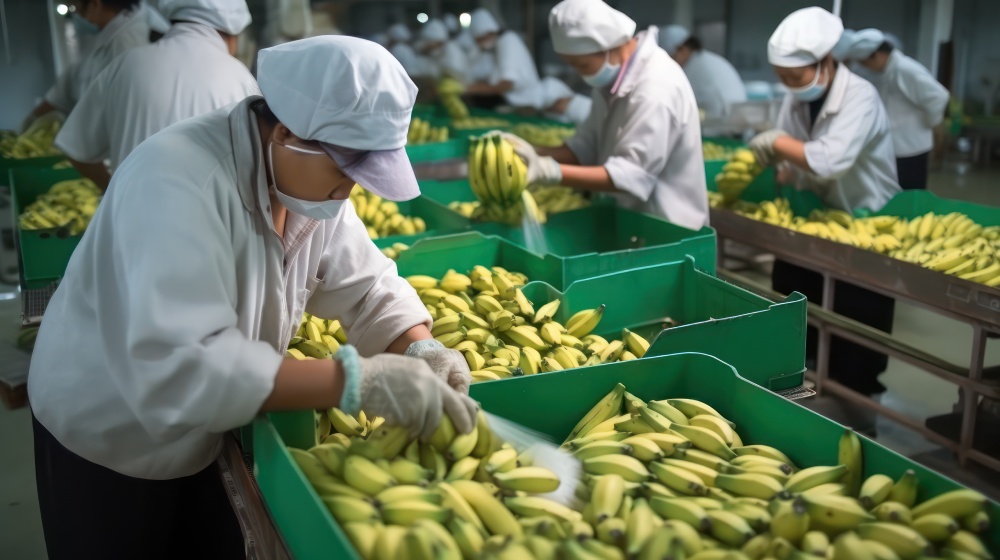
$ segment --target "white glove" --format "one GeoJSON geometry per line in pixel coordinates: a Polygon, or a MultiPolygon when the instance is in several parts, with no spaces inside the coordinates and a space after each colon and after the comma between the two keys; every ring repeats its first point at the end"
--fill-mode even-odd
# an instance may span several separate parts
{"type": "Polygon", "coordinates": [[[562,181],[562,173],[559,163],[552,157],[539,155],[531,144],[517,136],[509,133],[502,133],[503,138],[507,140],[512,144],[514,151],[525,163],[527,167],[527,185],[559,185],[562,181]]]}
{"type": "Polygon", "coordinates": [[[753,152],[758,163],[762,167],[769,167],[774,165],[777,161],[778,157],[774,149],[775,141],[780,137],[789,135],[785,131],[778,129],[771,129],[755,136],[749,143],[749,147],[753,152]]]}
{"type": "Polygon", "coordinates": [[[411,436],[417,436],[425,442],[434,433],[440,421],[442,412],[448,415],[459,433],[470,433],[475,427],[478,404],[466,395],[454,390],[434,373],[424,360],[392,354],[381,354],[368,358],[360,358],[351,346],[345,346],[337,353],[345,372],[345,383],[342,407],[347,413],[357,413],[351,408],[358,408],[372,415],[384,417],[388,423],[410,427],[411,436]],[[342,355],[344,348],[350,348],[349,352],[342,355]]]}
{"type": "Polygon", "coordinates": [[[464,394],[468,394],[471,381],[470,369],[466,360],[458,351],[446,348],[441,342],[433,339],[412,342],[403,355],[424,360],[439,377],[455,390],[464,394]]]}

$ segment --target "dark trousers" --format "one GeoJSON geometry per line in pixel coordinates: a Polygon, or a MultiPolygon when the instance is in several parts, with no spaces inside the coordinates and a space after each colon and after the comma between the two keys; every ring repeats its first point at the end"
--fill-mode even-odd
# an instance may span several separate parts
{"type": "MultiPolygon", "coordinates": [[[[861,393],[868,395],[884,392],[886,388],[877,380],[877,376],[886,370],[888,359],[885,355],[837,337],[832,337],[831,341],[829,374],[832,378],[861,393]]],[[[846,282],[835,282],[834,311],[840,314],[888,333],[892,331],[895,300],[846,282]]],[[[773,266],[772,281],[773,289],[784,294],[797,291],[806,296],[808,300],[818,304],[822,304],[823,279],[821,274],[777,259],[773,266]]],[[[818,331],[810,326],[807,333],[806,359],[816,361],[818,347],[818,331]]]]}
{"type": "Polygon", "coordinates": [[[41,515],[48,556],[51,560],[74,559],[215,559],[245,558],[242,532],[222,484],[215,464],[194,475],[170,480],[148,480],[130,477],[85,460],[67,449],[33,417],[36,478],[41,515]]]}
{"type": "Polygon", "coordinates": [[[928,181],[928,170],[930,151],[916,156],[901,158],[896,158],[898,180],[901,188],[905,190],[926,190],[928,181]]]}

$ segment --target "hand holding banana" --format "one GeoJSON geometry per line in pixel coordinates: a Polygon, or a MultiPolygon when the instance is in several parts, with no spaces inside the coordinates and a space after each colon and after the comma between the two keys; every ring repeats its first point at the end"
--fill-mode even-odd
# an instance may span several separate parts
{"type": "Polygon", "coordinates": [[[524,161],[515,152],[515,145],[503,134],[495,131],[480,137],[470,139],[469,166],[469,179],[470,187],[481,204],[473,217],[479,219],[503,222],[515,225],[521,223],[524,212],[531,213],[539,223],[544,223],[546,217],[538,209],[534,199],[527,190],[529,172],[524,161]]]}

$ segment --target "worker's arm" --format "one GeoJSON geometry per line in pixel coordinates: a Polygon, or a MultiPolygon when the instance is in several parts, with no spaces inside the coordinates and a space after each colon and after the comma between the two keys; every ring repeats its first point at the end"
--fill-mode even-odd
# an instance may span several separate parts
{"type": "Polygon", "coordinates": [[[784,135],[776,139],[774,143],[774,151],[780,158],[808,172],[813,172],[805,153],[805,143],[788,135],[784,135]]]}
{"type": "Polygon", "coordinates": [[[575,153],[565,144],[557,147],[535,147],[536,152],[541,156],[547,156],[552,157],[561,164],[566,164],[576,166],[578,166],[580,162],[575,153]]]}
{"type": "Polygon", "coordinates": [[[261,407],[262,413],[283,410],[323,409],[339,406],[344,388],[343,368],[338,360],[299,360],[292,358],[286,358],[281,363],[271,392],[261,407]]]}
{"type": "Polygon", "coordinates": [[[427,326],[422,323],[411,328],[405,332],[388,346],[385,352],[398,354],[402,355],[413,342],[431,339],[433,338],[427,326]]]}
{"type": "Polygon", "coordinates": [[[494,85],[484,82],[477,82],[469,85],[465,90],[465,94],[472,95],[501,95],[513,90],[514,83],[508,80],[503,80],[494,85]]]}
{"type": "Polygon", "coordinates": [[[562,174],[562,179],[561,184],[572,187],[576,189],[595,192],[609,192],[618,190],[604,166],[585,166],[562,164],[560,167],[562,174]]]}
{"type": "Polygon", "coordinates": [[[20,133],[29,128],[34,121],[43,116],[57,110],[57,108],[47,100],[44,100],[36,106],[22,122],[20,133]]]}
{"type": "Polygon", "coordinates": [[[111,175],[103,162],[93,163],[88,163],[69,158],[70,162],[77,171],[84,177],[93,181],[98,188],[103,192],[106,190],[110,182],[111,175]]]}

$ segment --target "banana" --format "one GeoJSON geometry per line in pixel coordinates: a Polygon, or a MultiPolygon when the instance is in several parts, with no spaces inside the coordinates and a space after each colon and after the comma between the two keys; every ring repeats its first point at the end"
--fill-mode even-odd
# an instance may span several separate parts
{"type": "Polygon", "coordinates": [[[683,498],[667,498],[656,496],[649,499],[649,507],[662,518],[680,521],[689,525],[700,531],[708,531],[712,524],[706,510],[692,500],[683,498]]]}
{"type": "Polygon", "coordinates": [[[767,457],[755,455],[743,455],[735,457],[731,462],[732,465],[748,469],[757,466],[767,466],[777,469],[786,475],[794,473],[792,467],[786,463],[767,457]]]}
{"type": "Polygon", "coordinates": [[[911,469],[907,469],[893,485],[888,498],[886,498],[890,501],[899,503],[911,508],[915,505],[918,487],[918,482],[915,471],[911,469]]]}
{"type": "Polygon", "coordinates": [[[722,503],[722,508],[735,514],[746,520],[755,531],[766,531],[772,524],[773,518],[766,508],[751,504],[730,501],[722,503]]]}
{"type": "Polygon", "coordinates": [[[621,506],[623,501],[625,490],[626,481],[622,476],[613,473],[601,477],[592,487],[590,504],[596,521],[601,521],[615,514],[621,506]]]}
{"type": "Polygon", "coordinates": [[[329,472],[337,476],[343,476],[344,464],[348,454],[347,448],[339,444],[332,443],[321,444],[309,449],[309,453],[315,456],[329,472]]]}
{"type": "Polygon", "coordinates": [[[753,560],[758,560],[765,557],[769,554],[772,544],[772,537],[767,533],[756,535],[745,543],[739,550],[747,557],[753,560]]]}
{"type": "Polygon", "coordinates": [[[735,433],[733,429],[725,420],[713,415],[702,414],[692,417],[689,421],[691,426],[700,427],[715,432],[725,443],[728,446],[732,446],[735,433]]]}
{"type": "Polygon", "coordinates": [[[584,437],[575,439],[565,443],[565,446],[572,450],[577,450],[588,444],[600,441],[621,441],[629,437],[628,433],[617,431],[608,431],[606,432],[597,432],[591,433],[584,437]]]}
{"type": "Polygon", "coordinates": [[[612,517],[606,519],[598,524],[595,528],[595,534],[598,540],[606,544],[620,547],[625,541],[627,526],[625,519],[612,517]]]}
{"type": "Polygon", "coordinates": [[[627,329],[623,329],[622,339],[630,352],[638,358],[643,357],[649,348],[650,344],[646,339],[626,328],[627,329]]]}
{"type": "Polygon", "coordinates": [[[930,513],[922,516],[913,520],[911,524],[912,528],[929,541],[937,543],[945,541],[957,532],[960,528],[955,519],[942,513],[930,513]]]}
{"type": "Polygon", "coordinates": [[[485,469],[489,474],[494,475],[500,473],[508,472],[518,467],[517,452],[514,448],[504,448],[496,451],[485,458],[485,469]]]}
{"type": "Polygon", "coordinates": [[[689,423],[687,416],[668,402],[664,400],[654,401],[647,402],[647,407],[665,417],[671,422],[675,424],[688,425],[689,423]]]}
{"type": "Polygon", "coordinates": [[[847,470],[843,475],[843,483],[845,484],[847,495],[853,497],[858,496],[863,479],[862,449],[860,440],[856,434],[850,429],[845,429],[840,438],[838,444],[838,464],[846,465],[847,470]]]}
{"type": "Polygon", "coordinates": [[[485,533],[486,529],[476,510],[472,506],[451,484],[442,481],[436,484],[435,489],[442,497],[441,505],[454,513],[454,518],[459,519],[468,524],[479,534],[485,533]]]}
{"type": "Polygon", "coordinates": [[[959,530],[946,541],[944,545],[944,551],[956,551],[979,558],[989,560],[993,558],[991,553],[977,536],[969,531],[959,530]]]}
{"type": "Polygon", "coordinates": [[[886,501],[871,509],[873,514],[879,521],[899,523],[906,525],[912,525],[912,514],[911,509],[900,503],[886,501]]]}
{"type": "Polygon", "coordinates": [[[618,474],[625,480],[631,482],[643,482],[651,478],[650,472],[642,462],[630,456],[624,455],[604,455],[587,459],[582,462],[584,473],[595,475],[618,474]]]}
{"type": "Polygon", "coordinates": [[[672,433],[664,433],[648,432],[637,434],[633,436],[651,441],[659,447],[665,456],[671,456],[680,451],[686,452],[690,451],[691,443],[687,439],[672,433]]]}
{"type": "Polygon", "coordinates": [[[502,489],[512,491],[519,491],[534,494],[541,494],[555,491],[560,485],[559,478],[551,470],[540,467],[529,466],[516,468],[505,473],[498,473],[493,476],[495,483],[502,489]]]}
{"type": "Polygon", "coordinates": [[[399,457],[391,461],[385,470],[401,484],[410,485],[425,485],[433,476],[433,471],[425,468],[418,463],[399,457]]]}
{"type": "Polygon", "coordinates": [[[708,491],[701,479],[690,471],[673,466],[664,464],[657,462],[652,462],[649,467],[652,473],[661,483],[671,490],[678,493],[686,495],[707,495],[708,491]]]}
{"type": "Polygon", "coordinates": [[[565,326],[568,334],[577,338],[581,338],[589,334],[596,328],[602,317],[605,307],[604,303],[597,308],[580,311],[576,313],[566,322],[565,326]]]}
{"type": "Polygon", "coordinates": [[[564,332],[562,328],[558,323],[552,322],[546,322],[539,329],[539,333],[542,340],[551,345],[561,345],[562,334],[564,332]]]}
{"type": "Polygon", "coordinates": [[[785,539],[793,543],[798,543],[810,529],[810,516],[806,510],[806,506],[800,498],[795,500],[781,500],[774,502],[770,532],[775,537],[785,539]]]}
{"type": "Polygon", "coordinates": [[[532,323],[539,324],[544,323],[552,320],[558,310],[562,300],[556,299],[542,306],[537,310],[532,319],[532,323]]]}
{"type": "Polygon", "coordinates": [[[471,506],[490,533],[496,535],[505,535],[518,538],[523,537],[523,530],[512,513],[481,484],[477,482],[460,480],[452,482],[451,485],[466,501],[471,506]]]}
{"type": "Polygon", "coordinates": [[[479,468],[481,460],[470,456],[466,456],[453,463],[444,478],[445,481],[450,482],[457,480],[471,480],[479,468]]]}
{"type": "Polygon", "coordinates": [[[792,493],[798,493],[813,487],[823,484],[838,482],[849,467],[845,465],[838,465],[836,466],[819,466],[806,468],[799,471],[790,476],[785,485],[785,490],[792,493]]]}
{"type": "Polygon", "coordinates": [[[505,337],[518,346],[531,348],[540,352],[547,349],[549,347],[541,337],[537,334],[528,329],[524,326],[516,326],[509,329],[503,333],[505,337]]]}
{"type": "Polygon", "coordinates": [[[349,540],[362,558],[373,558],[376,545],[384,528],[383,524],[377,523],[354,522],[344,523],[342,527],[349,540]]]}
{"type": "Polygon", "coordinates": [[[587,435],[592,428],[597,425],[608,419],[618,415],[621,409],[625,390],[625,386],[619,383],[614,388],[583,416],[570,433],[566,439],[567,442],[587,435]]]}
{"type": "Polygon", "coordinates": [[[932,513],[943,513],[957,519],[965,517],[985,510],[987,500],[981,493],[968,489],[960,489],[945,493],[915,506],[912,511],[914,519],[918,519],[923,516],[932,513]]]}
{"type": "Polygon", "coordinates": [[[352,522],[371,522],[380,520],[379,511],[368,501],[356,498],[344,496],[325,496],[321,498],[328,510],[339,523],[344,524],[352,522]]]}
{"type": "Polygon", "coordinates": [[[735,453],[718,434],[705,428],[691,425],[686,426],[678,424],[672,424],[670,429],[691,441],[694,447],[701,450],[718,456],[726,460],[730,460],[736,457],[735,453]]]}
{"type": "Polygon", "coordinates": [[[756,534],[754,531],[747,522],[747,521],[732,512],[723,510],[707,510],[706,513],[710,521],[710,533],[713,537],[726,544],[733,547],[740,547],[756,534]]]}
{"type": "Polygon", "coordinates": [[[526,517],[548,516],[559,521],[574,522],[582,520],[582,514],[553,501],[543,498],[531,496],[515,496],[505,498],[504,503],[510,511],[519,516],[526,517]]]}
{"type": "Polygon", "coordinates": [[[903,558],[914,558],[927,552],[930,547],[929,542],[912,528],[893,523],[877,522],[861,523],[857,528],[857,533],[862,539],[877,541],[887,546],[903,558]]]}
{"type": "Polygon", "coordinates": [[[370,496],[374,496],[389,487],[394,485],[398,482],[386,471],[368,459],[359,455],[349,455],[344,463],[343,470],[344,480],[352,486],[370,496]]]}
{"type": "Polygon", "coordinates": [[[703,402],[693,399],[667,399],[668,403],[679,410],[689,418],[703,414],[709,414],[720,418],[726,420],[724,416],[712,407],[703,402]]]}
{"type": "MultiPolygon", "coordinates": [[[[654,461],[663,457],[665,453],[658,443],[650,439],[642,437],[639,435],[634,435],[618,443],[630,447],[631,449],[629,454],[644,462],[654,461]]],[[[668,434],[659,434],[663,436],[668,434]]]]}
{"type": "Polygon", "coordinates": [[[824,533],[820,531],[809,531],[803,535],[800,544],[801,550],[807,554],[823,558],[827,557],[827,554],[831,544],[828,536],[824,533]]]}
{"type": "Polygon", "coordinates": [[[885,501],[892,489],[893,481],[890,477],[882,474],[874,474],[864,481],[859,492],[859,500],[864,507],[870,510],[885,501]]]}
{"type": "Polygon", "coordinates": [[[832,552],[832,560],[877,560],[872,551],[860,537],[855,532],[849,531],[837,537],[833,543],[832,552]]]}
{"type": "Polygon", "coordinates": [[[387,488],[374,496],[374,502],[380,506],[391,503],[401,501],[423,501],[438,505],[442,504],[442,498],[441,494],[421,486],[413,485],[399,485],[387,488]]]}
{"type": "Polygon", "coordinates": [[[401,500],[380,505],[381,515],[385,522],[390,524],[408,526],[412,525],[423,519],[429,519],[441,523],[446,523],[453,515],[452,511],[441,506],[424,500],[401,500]]]}
{"type": "Polygon", "coordinates": [[[629,557],[633,557],[641,551],[643,545],[656,529],[660,526],[661,522],[646,500],[640,497],[634,501],[632,510],[629,515],[626,526],[625,539],[625,551],[629,557]]]}
{"type": "Polygon", "coordinates": [[[714,487],[716,479],[719,473],[717,470],[695,463],[688,461],[670,458],[666,458],[659,461],[663,464],[673,466],[687,470],[700,478],[707,487],[714,487]]]}
{"type": "Polygon", "coordinates": [[[862,523],[874,521],[875,517],[862,508],[855,499],[847,497],[831,495],[803,495],[801,496],[812,521],[812,528],[837,532],[854,529],[862,523]]]}
{"type": "Polygon", "coordinates": [[[972,515],[964,517],[961,521],[962,527],[966,530],[975,533],[985,533],[991,527],[991,521],[988,514],[983,510],[972,515]]]}
{"type": "Polygon", "coordinates": [[[735,495],[770,500],[783,492],[782,484],[767,475],[749,473],[742,474],[721,474],[716,477],[716,486],[735,495]]]}

